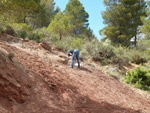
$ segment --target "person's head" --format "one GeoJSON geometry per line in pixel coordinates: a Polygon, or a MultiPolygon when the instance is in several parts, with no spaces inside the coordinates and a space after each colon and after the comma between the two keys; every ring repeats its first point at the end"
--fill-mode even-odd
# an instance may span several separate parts
{"type": "Polygon", "coordinates": [[[69,53],[68,55],[69,57],[72,56],[72,53],[69,53]]]}

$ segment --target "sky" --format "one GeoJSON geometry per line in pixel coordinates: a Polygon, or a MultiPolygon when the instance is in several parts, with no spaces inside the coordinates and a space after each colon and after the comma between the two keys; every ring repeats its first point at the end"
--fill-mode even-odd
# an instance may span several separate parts
{"type": "MultiPolygon", "coordinates": [[[[101,39],[101,37],[99,33],[99,29],[100,31],[103,27],[104,28],[105,25],[103,23],[103,19],[101,13],[101,12],[105,10],[104,3],[103,5],[103,0],[79,0],[82,4],[85,9],[85,10],[89,15],[89,26],[93,31],[93,32],[97,38],[97,39],[101,39]]],[[[55,6],[57,7],[57,6],[62,10],[60,11],[64,11],[67,3],[70,1],[68,0],[54,0],[55,4],[56,2],[55,6]]]]}

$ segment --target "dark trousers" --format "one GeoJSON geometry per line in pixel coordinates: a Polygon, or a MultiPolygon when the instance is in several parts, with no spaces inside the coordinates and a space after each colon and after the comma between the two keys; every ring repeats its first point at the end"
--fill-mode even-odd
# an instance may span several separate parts
{"type": "Polygon", "coordinates": [[[75,56],[77,58],[78,66],[79,67],[80,67],[79,54],[79,50],[74,50],[72,58],[72,64],[71,66],[73,69],[74,61],[75,56]]]}

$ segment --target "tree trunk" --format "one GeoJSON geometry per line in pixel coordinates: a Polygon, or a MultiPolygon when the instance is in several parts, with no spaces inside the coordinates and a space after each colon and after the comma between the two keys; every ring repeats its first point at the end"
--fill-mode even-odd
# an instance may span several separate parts
{"type": "Polygon", "coordinates": [[[62,38],[62,34],[60,32],[60,41],[62,38]]]}
{"type": "Polygon", "coordinates": [[[135,34],[135,41],[134,44],[136,48],[137,40],[137,36],[135,34]]]}
{"type": "Polygon", "coordinates": [[[26,23],[26,17],[28,16],[24,16],[23,23],[26,23]]]}

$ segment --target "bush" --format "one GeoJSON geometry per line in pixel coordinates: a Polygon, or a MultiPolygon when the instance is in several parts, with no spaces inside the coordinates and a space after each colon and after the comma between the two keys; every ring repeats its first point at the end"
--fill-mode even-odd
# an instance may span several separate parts
{"type": "Polygon", "coordinates": [[[88,53],[93,59],[95,58],[99,58],[99,54],[98,54],[100,46],[99,42],[96,40],[94,39],[90,42],[86,42],[85,45],[85,49],[88,53]]]}
{"type": "Polygon", "coordinates": [[[149,50],[145,50],[145,51],[140,49],[140,48],[137,49],[133,48],[131,49],[120,46],[122,45],[118,46],[113,46],[109,40],[101,41],[93,40],[90,42],[86,42],[85,47],[85,49],[90,55],[93,59],[95,61],[100,61],[102,65],[113,64],[111,63],[122,65],[126,65],[130,63],[130,62],[138,64],[142,64],[147,62],[150,58],[149,50]]]}
{"type": "Polygon", "coordinates": [[[84,49],[83,48],[80,52],[80,59],[82,59],[83,60],[88,58],[89,56],[88,52],[84,49]]]}
{"type": "Polygon", "coordinates": [[[104,58],[109,59],[111,60],[111,58],[115,57],[115,51],[114,53],[115,48],[111,45],[104,45],[101,41],[100,45],[101,45],[99,49],[99,55],[101,59],[106,59],[104,58]]]}
{"type": "Polygon", "coordinates": [[[24,31],[19,31],[21,32],[17,32],[17,37],[23,38],[24,39],[28,36],[26,32],[24,31]]]}
{"type": "Polygon", "coordinates": [[[100,61],[102,65],[112,64],[113,63],[121,65],[124,65],[129,63],[130,59],[127,54],[128,49],[121,47],[123,46],[117,47],[112,46],[109,40],[105,40],[104,42],[102,41],[98,42],[97,40],[93,40],[93,41],[86,44],[86,49],[88,52],[92,57],[94,61],[100,61]]]}
{"type": "Polygon", "coordinates": [[[17,31],[22,31],[31,32],[32,31],[32,27],[28,25],[25,23],[14,23],[10,25],[14,28],[12,29],[15,29],[17,31]]]}
{"type": "Polygon", "coordinates": [[[64,51],[67,51],[73,48],[70,47],[72,41],[73,41],[72,37],[68,37],[64,38],[61,40],[60,40],[55,37],[53,37],[49,40],[54,42],[52,43],[58,48],[64,51]]]}
{"type": "Polygon", "coordinates": [[[38,43],[40,43],[42,40],[42,36],[37,32],[33,32],[35,33],[31,33],[28,37],[29,40],[33,40],[37,42],[38,43]]]}
{"type": "Polygon", "coordinates": [[[9,52],[8,57],[12,62],[13,56],[14,58],[14,53],[10,53],[9,52]]]}
{"type": "Polygon", "coordinates": [[[15,36],[16,34],[14,29],[12,28],[14,27],[12,27],[8,25],[7,25],[5,29],[4,28],[4,33],[5,33],[15,36]]]}
{"type": "Polygon", "coordinates": [[[137,49],[130,49],[128,53],[130,57],[132,63],[141,64],[145,63],[149,60],[149,56],[145,51],[141,51],[137,49]]]}
{"type": "Polygon", "coordinates": [[[40,36],[43,38],[47,38],[51,36],[50,33],[49,29],[48,31],[46,27],[44,27],[40,29],[35,30],[40,34],[40,36]]]}
{"type": "Polygon", "coordinates": [[[43,41],[49,41],[50,34],[48,30],[45,28],[40,28],[42,29],[37,29],[32,32],[29,34],[28,33],[28,38],[29,40],[33,40],[37,42],[38,43],[42,42],[43,41]]]}
{"type": "Polygon", "coordinates": [[[32,30],[31,26],[28,25],[24,23],[14,23],[12,24],[11,25],[14,30],[15,30],[16,34],[16,36],[24,39],[27,37],[28,37],[28,36],[32,31],[32,30]]]}
{"type": "Polygon", "coordinates": [[[130,58],[128,54],[127,55],[128,49],[129,48],[125,48],[120,45],[121,46],[117,47],[114,49],[115,57],[114,56],[112,60],[115,64],[116,63],[120,65],[125,65],[129,64],[130,60],[130,58]]]}
{"type": "Polygon", "coordinates": [[[71,48],[72,48],[76,49],[81,50],[84,43],[84,41],[82,39],[78,38],[74,38],[72,42],[71,43],[71,48]]]}
{"type": "Polygon", "coordinates": [[[114,52],[114,48],[110,45],[104,44],[104,42],[100,42],[96,40],[92,40],[92,42],[90,42],[86,43],[86,47],[85,45],[87,51],[91,56],[94,61],[99,61],[103,64],[105,64],[103,65],[107,64],[111,62],[111,58],[115,55],[114,52]]]}
{"type": "Polygon", "coordinates": [[[4,31],[2,27],[0,25],[0,34],[4,31]]]}
{"type": "Polygon", "coordinates": [[[138,67],[136,68],[132,71],[128,71],[127,74],[128,75],[124,77],[126,83],[131,84],[132,84],[137,88],[143,89],[146,90],[150,90],[150,69],[148,70],[144,70],[140,68],[142,67],[138,67]]]}

